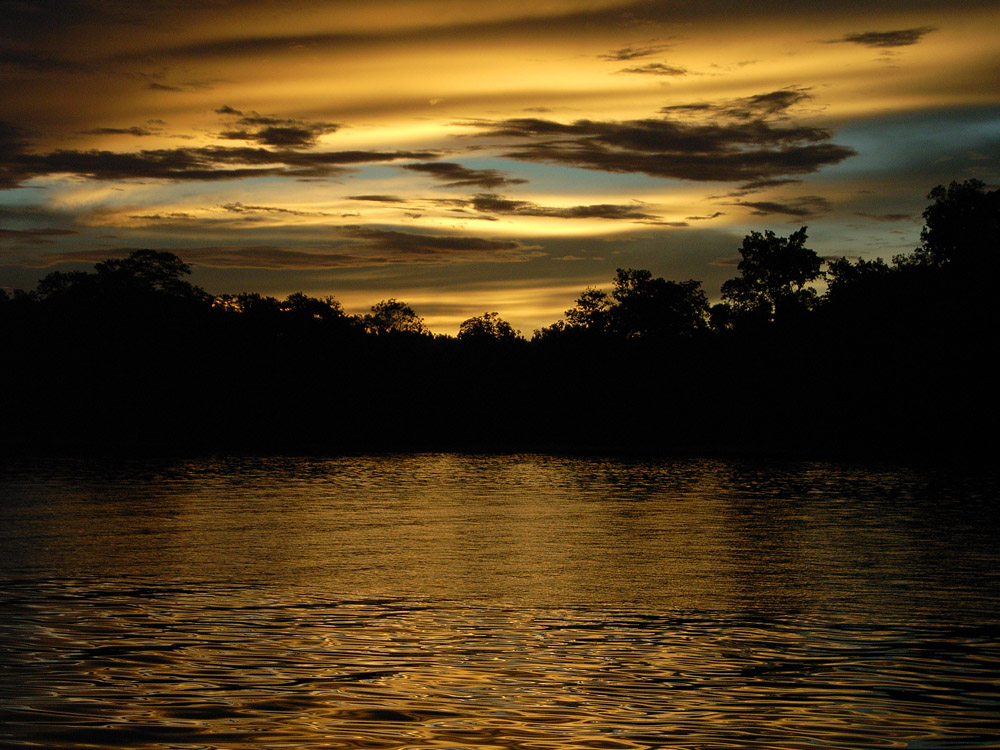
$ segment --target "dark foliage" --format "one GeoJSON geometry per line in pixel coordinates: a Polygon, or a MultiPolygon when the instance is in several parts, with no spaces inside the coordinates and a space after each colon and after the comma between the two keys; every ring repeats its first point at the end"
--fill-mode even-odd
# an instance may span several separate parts
{"type": "Polygon", "coordinates": [[[699,282],[657,279],[647,270],[619,269],[610,291],[586,289],[564,318],[526,340],[494,311],[463,321],[457,338],[431,335],[414,309],[394,298],[377,303],[366,316],[347,315],[337,301],[294,294],[284,300],[253,294],[211,296],[187,281],[189,268],[172,253],[143,250],[95,265],[93,272],[51,272],[30,292],[0,293],[0,402],[8,451],[255,450],[555,449],[738,454],[784,452],[818,455],[983,456],[998,414],[992,364],[998,324],[993,286],[1000,231],[1000,198],[981,183],[972,181],[932,190],[920,249],[890,261],[834,259],[823,272],[819,257],[805,246],[805,227],[787,237],[752,232],[743,242],[738,276],[723,285],[723,302],[710,309],[699,282]]]}

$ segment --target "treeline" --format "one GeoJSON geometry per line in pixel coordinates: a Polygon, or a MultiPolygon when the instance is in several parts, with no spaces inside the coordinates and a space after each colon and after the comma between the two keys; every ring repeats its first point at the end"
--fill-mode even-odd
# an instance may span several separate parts
{"type": "Polygon", "coordinates": [[[712,307],[698,280],[668,281],[643,270],[619,269],[609,292],[587,288],[563,319],[525,338],[494,311],[464,321],[457,337],[432,335],[412,308],[394,298],[377,303],[366,315],[347,315],[337,301],[294,294],[283,300],[256,294],[210,295],[186,280],[191,269],[173,254],[148,250],[96,264],[93,272],[51,272],[31,292],[0,293],[3,435],[11,451],[400,450],[621,450],[666,453],[985,456],[998,412],[993,360],[996,345],[995,275],[1000,244],[1000,193],[972,180],[932,190],[919,249],[890,260],[824,260],[808,247],[805,227],[787,237],[753,232],[743,240],[737,275],[722,286],[722,301],[712,307]]]}

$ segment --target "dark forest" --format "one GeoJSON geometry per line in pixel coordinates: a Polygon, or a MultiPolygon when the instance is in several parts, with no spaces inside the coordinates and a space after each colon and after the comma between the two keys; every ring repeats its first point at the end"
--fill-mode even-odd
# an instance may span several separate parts
{"type": "Polygon", "coordinates": [[[722,301],[712,307],[698,280],[668,281],[644,270],[619,269],[611,290],[585,289],[563,319],[526,337],[492,311],[464,322],[457,337],[433,335],[406,302],[385,299],[360,316],[346,314],[337,301],[294,294],[283,300],[256,294],[211,295],[185,280],[191,269],[172,253],[145,249],[97,264],[92,272],[50,272],[32,291],[0,292],[3,441],[8,452],[258,451],[549,450],[686,454],[985,458],[997,423],[995,278],[1000,247],[1000,192],[971,180],[931,190],[919,248],[886,261],[820,257],[809,247],[806,227],[786,236],[754,232],[743,239],[736,275],[722,286],[722,301]]]}

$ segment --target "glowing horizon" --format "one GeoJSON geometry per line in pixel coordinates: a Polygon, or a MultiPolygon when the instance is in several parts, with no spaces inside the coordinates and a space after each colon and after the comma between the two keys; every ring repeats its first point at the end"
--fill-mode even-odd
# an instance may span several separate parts
{"type": "Polygon", "coordinates": [[[147,247],[174,252],[195,268],[194,281],[214,293],[249,291],[280,295],[295,291],[338,298],[349,309],[393,296],[412,304],[437,333],[454,333],[462,319],[494,309],[526,333],[553,322],[586,285],[608,285],[616,267],[644,267],[669,278],[702,280],[714,296],[745,232],[770,228],[782,235],[808,224],[811,246],[823,255],[888,256],[917,245],[926,192],[936,184],[973,177],[1000,182],[1000,84],[996,77],[998,7],[984,1],[936,12],[914,2],[835,13],[823,3],[735,9],[720,4],[579,0],[554,4],[516,2],[486,9],[467,0],[423,0],[389,4],[307,3],[290,10],[271,2],[183,7],[80,1],[55,10],[26,2],[12,13],[0,50],[4,113],[0,127],[0,287],[31,287],[43,273],[147,247]]]}

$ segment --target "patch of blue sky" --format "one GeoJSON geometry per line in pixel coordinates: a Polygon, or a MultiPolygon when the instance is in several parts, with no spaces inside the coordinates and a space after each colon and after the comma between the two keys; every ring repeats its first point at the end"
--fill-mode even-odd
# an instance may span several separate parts
{"type": "Polygon", "coordinates": [[[925,169],[936,160],[959,157],[984,149],[995,152],[1000,149],[1000,111],[990,108],[922,112],[855,120],[838,129],[834,139],[836,143],[856,149],[858,155],[823,170],[823,177],[835,179],[865,175],[891,175],[895,170],[919,168],[925,169]]]}
{"type": "Polygon", "coordinates": [[[0,211],[4,208],[26,208],[38,206],[45,191],[40,187],[21,187],[0,191],[0,211]]]}

